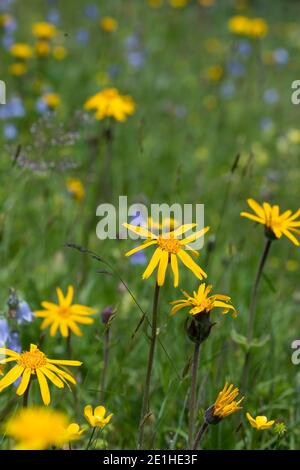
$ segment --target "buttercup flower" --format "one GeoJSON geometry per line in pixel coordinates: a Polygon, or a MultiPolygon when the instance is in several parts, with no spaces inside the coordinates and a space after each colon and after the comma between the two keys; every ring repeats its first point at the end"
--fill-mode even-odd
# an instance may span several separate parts
{"type": "Polygon", "coordinates": [[[269,203],[265,202],[261,205],[252,199],[247,199],[248,204],[255,213],[255,215],[242,211],[240,215],[254,221],[264,225],[266,230],[266,237],[273,239],[279,239],[284,235],[292,241],[296,246],[300,245],[299,240],[292,234],[294,233],[300,236],[300,230],[295,227],[300,227],[300,221],[295,221],[300,215],[300,208],[293,214],[291,210],[288,210],[280,214],[280,209],[278,205],[271,206],[269,203]]]}
{"type": "Polygon", "coordinates": [[[60,105],[61,101],[59,95],[55,93],[46,93],[46,94],[42,96],[42,99],[49,109],[53,110],[57,108],[60,105]]]}
{"type": "Polygon", "coordinates": [[[11,362],[16,362],[16,364],[0,381],[0,393],[20,377],[22,377],[21,381],[15,393],[20,396],[24,394],[28,387],[32,376],[36,376],[38,380],[42,398],[45,405],[49,404],[51,399],[49,387],[47,381],[48,378],[53,384],[59,388],[63,388],[68,381],[76,385],[76,380],[68,373],[58,368],[56,365],[67,366],[79,366],[83,363],[78,361],[48,359],[46,355],[35,345],[31,343],[30,350],[20,354],[12,350],[5,348],[0,348],[0,355],[4,355],[8,358],[1,359],[0,364],[5,364],[11,362]]]}
{"type": "Polygon", "coordinates": [[[189,313],[194,316],[203,313],[207,313],[216,307],[220,307],[223,308],[222,314],[227,314],[231,309],[232,313],[232,316],[236,318],[237,314],[236,309],[230,304],[231,298],[225,295],[217,294],[210,296],[208,296],[212,288],[211,284],[207,286],[204,282],[199,285],[198,292],[194,291],[192,296],[186,292],[182,291],[186,299],[179,299],[170,303],[174,305],[171,310],[172,315],[176,314],[179,310],[183,308],[190,307],[189,313]]]}
{"type": "Polygon", "coordinates": [[[5,424],[5,431],[7,435],[13,438],[17,441],[16,450],[44,450],[51,446],[61,446],[65,443],[79,439],[83,431],[79,431],[79,426],[75,423],[70,424],[66,415],[52,409],[41,407],[22,408],[16,415],[11,417],[5,424]]]}
{"type": "Polygon", "coordinates": [[[101,29],[106,32],[112,32],[116,30],[118,26],[118,25],[117,21],[113,18],[108,16],[101,18],[100,25],[101,29]]]}
{"type": "Polygon", "coordinates": [[[106,412],[106,408],[103,406],[97,406],[94,411],[94,413],[91,405],[86,405],[84,409],[84,415],[89,424],[94,428],[97,427],[102,428],[109,423],[113,415],[114,414],[109,414],[109,415],[105,417],[106,412]]]}
{"type": "Polygon", "coordinates": [[[256,38],[261,38],[267,35],[268,30],[268,26],[266,22],[261,18],[256,18],[252,19],[241,15],[237,15],[229,19],[228,26],[229,30],[235,34],[240,35],[256,38]]]}
{"type": "Polygon", "coordinates": [[[58,305],[51,302],[45,301],[41,303],[45,310],[35,311],[36,316],[44,319],[41,325],[42,330],[50,326],[50,336],[54,336],[60,327],[60,332],[63,337],[67,337],[69,334],[69,330],[79,337],[83,334],[77,324],[92,324],[95,320],[89,316],[95,314],[96,310],[80,304],[72,304],[74,293],[74,287],[69,285],[66,297],[64,296],[60,288],[56,289],[58,300],[58,305]]]}
{"type": "Polygon", "coordinates": [[[258,416],[254,418],[251,416],[249,412],[247,412],[246,415],[249,422],[252,427],[258,430],[265,430],[270,428],[274,425],[275,421],[273,420],[268,421],[267,417],[265,416],[258,416]]]}
{"type": "Polygon", "coordinates": [[[178,286],[179,279],[178,262],[177,257],[181,260],[183,264],[191,270],[197,278],[201,280],[207,276],[201,267],[195,263],[195,262],[187,252],[186,248],[190,249],[193,255],[198,256],[198,252],[190,248],[189,244],[201,237],[209,230],[209,226],[184,238],[179,238],[186,232],[192,229],[197,224],[189,224],[183,225],[170,232],[159,235],[154,234],[145,228],[132,225],[125,223],[124,227],[141,236],[147,238],[143,244],[127,252],[125,256],[129,256],[152,245],[156,245],[157,247],[146,269],[143,274],[143,279],[149,278],[158,265],[157,278],[157,283],[160,287],[164,284],[166,271],[169,263],[170,262],[174,277],[174,287],[178,286]]]}
{"type": "Polygon", "coordinates": [[[243,397],[237,401],[236,399],[239,394],[239,389],[236,387],[235,389],[233,384],[229,385],[227,382],[224,387],[220,392],[213,406],[213,416],[222,419],[242,409],[240,405],[244,398],[243,397]]]}
{"type": "Polygon", "coordinates": [[[32,48],[28,45],[24,43],[14,43],[10,49],[10,51],[11,55],[20,60],[26,60],[30,58],[33,54],[32,48]]]}
{"type": "Polygon", "coordinates": [[[34,36],[40,40],[49,40],[53,38],[57,33],[57,31],[55,25],[51,23],[45,22],[38,22],[33,25],[32,30],[33,36],[34,36]]]}
{"type": "Polygon", "coordinates": [[[85,102],[84,108],[87,110],[96,110],[95,118],[101,120],[107,117],[112,117],[118,121],[122,122],[126,120],[128,116],[133,114],[135,110],[135,103],[133,99],[129,96],[120,95],[117,89],[113,88],[108,88],[94,95],[85,102]]]}
{"type": "Polygon", "coordinates": [[[82,183],[79,179],[75,178],[68,178],[66,184],[67,189],[69,192],[77,202],[81,202],[84,198],[85,196],[85,192],[84,187],[82,183]]]}

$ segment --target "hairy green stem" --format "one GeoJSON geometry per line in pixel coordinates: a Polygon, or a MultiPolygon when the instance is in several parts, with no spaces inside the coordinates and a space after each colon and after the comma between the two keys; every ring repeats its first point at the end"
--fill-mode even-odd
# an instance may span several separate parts
{"type": "Polygon", "coordinates": [[[197,394],[197,384],[198,372],[200,352],[200,342],[196,342],[195,344],[192,363],[192,368],[191,387],[190,391],[189,410],[189,448],[192,449],[193,444],[194,440],[195,426],[197,394]]]}

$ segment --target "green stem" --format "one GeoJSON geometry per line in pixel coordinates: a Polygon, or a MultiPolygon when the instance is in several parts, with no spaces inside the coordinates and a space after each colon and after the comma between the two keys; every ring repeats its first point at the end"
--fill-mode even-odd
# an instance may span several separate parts
{"type": "Polygon", "coordinates": [[[67,355],[68,359],[71,359],[72,357],[72,341],[71,336],[72,334],[70,330],[69,333],[66,339],[66,343],[67,355]]]}
{"type": "Polygon", "coordinates": [[[97,427],[93,427],[93,429],[91,433],[91,434],[86,450],[88,450],[92,442],[96,428],[97,427]]]}
{"type": "Polygon", "coordinates": [[[144,430],[148,413],[149,415],[149,401],[151,381],[154,359],[157,335],[157,327],[158,305],[160,288],[156,282],[155,288],[153,304],[152,318],[151,333],[151,339],[148,360],[147,370],[144,391],[142,406],[140,422],[139,429],[138,444],[138,448],[141,449],[143,448],[144,440],[144,430]]]}
{"type": "Polygon", "coordinates": [[[31,383],[31,378],[26,389],[23,396],[23,408],[27,408],[28,407],[29,395],[31,383]]]}
{"type": "MultiPolygon", "coordinates": [[[[257,299],[257,295],[259,286],[263,271],[270,249],[272,241],[271,239],[267,239],[264,248],[259,264],[251,296],[251,300],[250,304],[248,322],[247,336],[247,340],[248,346],[253,339],[254,331],[255,318],[257,299]]],[[[248,378],[250,363],[250,349],[248,349],[245,355],[245,358],[241,381],[242,385],[241,387],[244,392],[247,387],[248,378]]]]}
{"type": "Polygon", "coordinates": [[[101,379],[100,382],[100,402],[104,400],[106,389],[106,384],[108,368],[109,360],[109,348],[110,330],[109,326],[106,326],[106,329],[104,335],[104,340],[103,351],[104,361],[101,379]]]}
{"type": "Polygon", "coordinates": [[[197,389],[197,382],[199,362],[200,350],[200,342],[196,342],[195,344],[192,364],[192,368],[191,387],[190,391],[189,410],[189,448],[192,449],[193,444],[194,440],[195,424],[196,411],[197,389]]]}
{"type": "Polygon", "coordinates": [[[192,448],[192,450],[196,450],[199,449],[200,444],[203,437],[208,428],[209,424],[206,422],[204,422],[200,428],[197,434],[194,442],[192,448]]]}

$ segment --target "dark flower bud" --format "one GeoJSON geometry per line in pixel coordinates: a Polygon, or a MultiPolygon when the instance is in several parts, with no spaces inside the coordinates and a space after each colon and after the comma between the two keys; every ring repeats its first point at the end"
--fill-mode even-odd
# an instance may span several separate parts
{"type": "Polygon", "coordinates": [[[207,339],[210,333],[211,329],[216,323],[210,321],[210,313],[202,312],[198,314],[188,318],[185,325],[186,331],[189,337],[193,342],[197,343],[201,343],[207,339]]]}
{"type": "Polygon", "coordinates": [[[264,230],[266,238],[267,238],[272,241],[277,240],[277,238],[275,234],[271,228],[266,226],[265,225],[265,230],[264,230]]]}
{"type": "Polygon", "coordinates": [[[18,308],[19,304],[19,299],[15,290],[16,289],[10,288],[9,292],[9,296],[7,302],[7,303],[9,310],[9,315],[13,318],[15,317],[17,308],[18,308]]]}
{"type": "Polygon", "coordinates": [[[215,425],[219,423],[220,422],[222,418],[218,417],[219,416],[214,415],[214,404],[205,411],[205,420],[207,424],[211,425],[215,425]]]}
{"type": "Polygon", "coordinates": [[[113,307],[111,306],[106,306],[101,313],[101,317],[102,321],[104,324],[108,324],[112,316],[114,315],[115,311],[113,307]]]}

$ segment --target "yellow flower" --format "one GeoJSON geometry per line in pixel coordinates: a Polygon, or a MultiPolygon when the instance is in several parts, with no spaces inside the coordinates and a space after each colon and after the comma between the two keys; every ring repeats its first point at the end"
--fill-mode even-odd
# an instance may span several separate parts
{"type": "Polygon", "coordinates": [[[255,38],[261,38],[267,35],[268,30],[268,26],[266,22],[261,18],[256,18],[252,19],[241,15],[237,15],[229,19],[228,26],[229,30],[235,34],[242,35],[255,38]]]}
{"type": "Polygon", "coordinates": [[[10,64],[9,70],[10,74],[14,76],[20,76],[24,75],[27,71],[28,70],[27,65],[23,62],[18,62],[11,65],[10,64]]]}
{"type": "Polygon", "coordinates": [[[41,40],[37,42],[35,46],[35,52],[37,56],[41,57],[45,57],[49,55],[51,49],[48,41],[42,40],[41,40]]]}
{"type": "Polygon", "coordinates": [[[192,315],[197,315],[200,313],[207,313],[217,307],[223,308],[222,314],[226,314],[232,309],[232,317],[236,317],[237,315],[236,309],[230,304],[231,298],[225,295],[216,294],[212,296],[208,296],[212,288],[211,284],[207,286],[204,282],[199,285],[198,292],[194,291],[191,297],[186,291],[182,291],[184,296],[187,298],[183,299],[179,299],[170,303],[174,305],[171,310],[172,315],[176,314],[180,309],[188,307],[193,307],[188,311],[192,315]]]}
{"type": "Polygon", "coordinates": [[[67,51],[65,47],[61,46],[55,46],[53,50],[53,57],[57,60],[59,61],[63,60],[66,56],[67,55],[67,51]]]}
{"type": "Polygon", "coordinates": [[[97,427],[102,428],[109,423],[113,415],[114,414],[109,414],[109,415],[105,417],[106,412],[106,408],[103,406],[97,406],[93,412],[92,406],[90,405],[86,405],[84,409],[84,415],[89,424],[94,428],[97,427]]]}
{"type": "Polygon", "coordinates": [[[216,0],[198,0],[198,2],[201,6],[205,7],[209,7],[213,6],[216,0]]]}
{"type": "Polygon", "coordinates": [[[66,415],[60,412],[48,408],[40,407],[22,408],[16,415],[11,417],[5,424],[5,433],[17,441],[16,450],[44,450],[51,446],[60,446],[69,441],[79,439],[82,432],[77,424],[70,424],[66,415]]]}
{"type": "Polygon", "coordinates": [[[261,224],[265,225],[266,231],[266,235],[274,239],[279,239],[284,235],[292,241],[296,246],[300,245],[298,239],[291,233],[293,232],[300,236],[300,230],[295,227],[300,227],[300,221],[295,221],[300,215],[300,208],[293,215],[291,210],[288,210],[280,214],[280,209],[278,205],[271,205],[265,201],[262,206],[252,199],[247,199],[248,204],[256,214],[255,215],[242,211],[240,215],[261,224]]]}
{"type": "Polygon", "coordinates": [[[249,36],[256,38],[261,38],[266,36],[268,32],[268,26],[264,20],[260,18],[255,18],[250,22],[249,31],[249,36]]]}
{"type": "Polygon", "coordinates": [[[233,413],[238,411],[243,408],[239,406],[244,398],[243,396],[239,401],[234,400],[239,396],[239,391],[238,387],[234,388],[233,384],[230,385],[226,383],[222,391],[220,391],[216,400],[213,406],[213,415],[221,419],[228,416],[233,413]]]}
{"type": "Polygon", "coordinates": [[[163,2],[163,0],[148,0],[148,3],[150,7],[154,8],[158,8],[162,6],[163,2]]]}
{"type": "Polygon", "coordinates": [[[214,65],[214,66],[209,67],[206,72],[207,78],[213,81],[218,81],[222,78],[223,74],[223,69],[222,67],[218,65],[214,65]]]}
{"type": "Polygon", "coordinates": [[[52,24],[47,22],[38,22],[33,25],[32,30],[33,36],[37,37],[38,39],[45,40],[49,40],[53,38],[57,33],[56,27],[52,24]]]}
{"type": "Polygon", "coordinates": [[[170,5],[174,8],[181,8],[185,7],[188,3],[189,0],[169,0],[170,5]]]}
{"type": "Polygon", "coordinates": [[[59,328],[62,336],[66,338],[69,334],[69,330],[79,337],[83,334],[77,324],[92,324],[95,320],[88,315],[96,314],[96,310],[86,306],[78,304],[72,304],[74,293],[74,287],[69,285],[66,297],[65,298],[60,288],[56,288],[59,305],[46,301],[40,303],[45,310],[36,311],[35,315],[44,319],[41,325],[42,330],[51,325],[50,330],[50,336],[54,336],[59,328]]]}
{"type": "Polygon", "coordinates": [[[0,375],[3,376],[4,374],[4,366],[0,365],[0,375]]]}
{"type": "Polygon", "coordinates": [[[246,415],[249,422],[252,427],[258,430],[265,430],[271,428],[275,422],[274,420],[268,421],[267,417],[265,416],[258,416],[254,418],[251,416],[249,412],[247,412],[246,415]]]}
{"type": "Polygon", "coordinates": [[[107,117],[112,117],[118,121],[122,122],[126,120],[128,116],[133,114],[135,110],[135,103],[133,99],[129,96],[120,95],[117,89],[113,88],[108,88],[94,95],[85,102],[84,108],[87,110],[96,110],[95,118],[101,120],[107,117]]]}
{"type": "Polygon", "coordinates": [[[241,35],[248,35],[249,27],[249,19],[246,17],[241,15],[238,15],[231,17],[228,23],[228,27],[230,31],[236,34],[241,35]]]}
{"type": "Polygon", "coordinates": [[[118,26],[118,25],[117,21],[113,18],[108,16],[101,18],[100,25],[101,29],[106,32],[112,32],[116,30],[118,26]]]}
{"type": "Polygon", "coordinates": [[[36,345],[30,344],[30,351],[26,351],[20,354],[7,348],[0,348],[0,355],[4,355],[9,357],[0,360],[0,364],[3,364],[11,362],[16,362],[16,364],[0,381],[0,392],[15,382],[20,377],[22,377],[21,381],[15,393],[20,396],[24,394],[28,387],[32,376],[36,376],[38,380],[42,398],[45,405],[50,404],[50,392],[47,380],[48,379],[56,386],[59,388],[63,388],[67,381],[76,384],[75,378],[68,373],[56,367],[56,365],[69,366],[80,366],[82,363],[78,361],[48,359],[44,353],[38,349],[36,345]]]}
{"type": "Polygon", "coordinates": [[[57,108],[60,104],[61,102],[60,97],[58,94],[54,93],[48,93],[44,95],[43,94],[42,99],[47,106],[48,108],[52,110],[57,108]]]}
{"type": "Polygon", "coordinates": [[[10,54],[20,60],[25,60],[29,59],[32,55],[33,54],[32,49],[30,46],[24,43],[15,43],[10,49],[10,54]]]}
{"type": "Polygon", "coordinates": [[[185,249],[188,248],[193,255],[197,256],[198,252],[190,248],[189,244],[201,237],[209,230],[209,226],[183,239],[178,238],[197,225],[195,224],[188,224],[180,226],[176,230],[160,235],[154,234],[145,228],[131,225],[126,223],[123,226],[143,237],[147,238],[143,244],[127,252],[125,256],[129,256],[152,245],[156,245],[157,247],[146,269],[143,274],[143,279],[149,278],[158,265],[157,278],[157,283],[160,287],[164,284],[166,271],[169,263],[170,262],[174,277],[174,287],[178,287],[179,277],[178,264],[177,257],[181,260],[183,264],[191,270],[197,278],[201,280],[207,276],[201,267],[197,265],[185,249]]]}
{"type": "Polygon", "coordinates": [[[82,183],[79,179],[73,178],[68,178],[66,184],[67,189],[77,202],[81,202],[83,200],[85,196],[85,192],[84,187],[82,183]]]}

